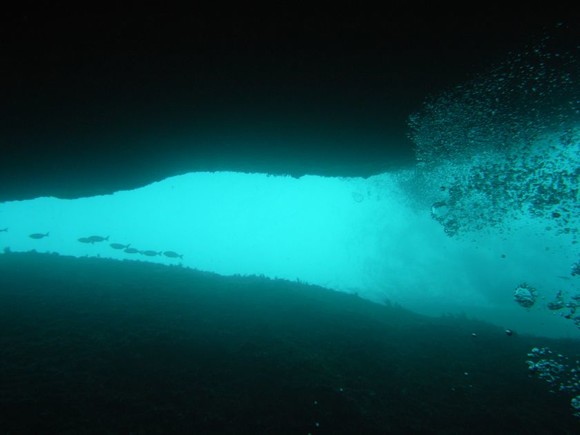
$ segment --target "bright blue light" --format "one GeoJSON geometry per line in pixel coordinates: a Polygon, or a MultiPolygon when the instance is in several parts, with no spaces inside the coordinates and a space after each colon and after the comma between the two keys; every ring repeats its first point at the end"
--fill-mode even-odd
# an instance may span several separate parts
{"type": "Polygon", "coordinates": [[[301,178],[235,173],[195,173],[174,177],[131,191],[121,191],[112,195],[68,200],[47,198],[0,204],[0,228],[7,227],[8,231],[0,233],[0,245],[15,251],[54,252],[69,256],[91,256],[179,265],[225,275],[261,275],[316,284],[339,291],[357,293],[362,297],[381,302],[388,300],[417,311],[432,314],[464,312],[519,331],[572,336],[578,332],[570,324],[544,310],[527,313],[513,301],[513,289],[525,280],[551,294],[568,284],[557,277],[569,274],[570,252],[558,248],[551,253],[545,248],[561,245],[561,240],[543,232],[541,221],[521,220],[514,225],[511,234],[489,234],[477,240],[450,238],[430,215],[431,209],[410,186],[415,174],[410,170],[379,175],[368,179],[307,176],[301,178]],[[111,243],[129,245],[140,252],[130,253],[110,247],[111,243]],[[175,252],[184,258],[172,258],[165,255],[144,255],[145,250],[154,253],[175,252]],[[90,243],[78,241],[91,236],[109,237],[105,241],[90,243]],[[48,232],[50,236],[32,240],[30,234],[48,232]]]}

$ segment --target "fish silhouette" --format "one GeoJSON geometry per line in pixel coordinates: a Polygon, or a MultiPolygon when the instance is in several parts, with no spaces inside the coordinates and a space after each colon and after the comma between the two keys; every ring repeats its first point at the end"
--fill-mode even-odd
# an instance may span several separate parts
{"type": "Polygon", "coordinates": [[[140,253],[146,256],[155,256],[160,255],[163,253],[161,252],[150,250],[146,250],[144,251],[140,251],[140,253]]]}
{"type": "Polygon", "coordinates": [[[179,254],[173,251],[166,251],[162,254],[169,258],[178,258],[183,259],[183,255],[181,254],[179,254]]]}
{"type": "Polygon", "coordinates": [[[91,241],[91,243],[101,242],[105,241],[109,239],[109,236],[105,237],[93,235],[87,238],[91,241]]]}
{"type": "Polygon", "coordinates": [[[111,243],[110,246],[111,248],[119,250],[122,249],[128,249],[130,246],[130,244],[126,244],[115,243],[111,243]]]}
{"type": "Polygon", "coordinates": [[[30,238],[35,239],[42,239],[49,236],[49,235],[48,231],[47,233],[34,233],[29,235],[30,238]]]}

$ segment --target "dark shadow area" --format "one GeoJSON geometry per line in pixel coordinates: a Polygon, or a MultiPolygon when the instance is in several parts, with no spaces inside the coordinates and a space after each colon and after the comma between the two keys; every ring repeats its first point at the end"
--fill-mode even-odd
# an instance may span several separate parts
{"type": "Polygon", "coordinates": [[[239,11],[231,9],[178,11],[148,10],[145,6],[86,11],[55,2],[45,7],[19,4],[4,12],[0,28],[1,67],[0,77],[0,201],[47,196],[67,198],[96,195],[142,186],[169,176],[194,171],[237,171],[292,175],[369,176],[414,162],[413,146],[408,138],[407,118],[429,96],[471,78],[535,39],[562,19],[577,23],[569,10],[496,7],[486,4],[462,8],[421,1],[395,7],[383,13],[372,10],[309,7],[305,10],[277,5],[275,10],[239,11]]]}
{"type": "Polygon", "coordinates": [[[51,255],[9,253],[0,256],[0,428],[3,433],[88,434],[119,433],[151,434],[184,433],[333,433],[471,433],[575,433],[579,422],[571,415],[570,398],[562,393],[550,394],[545,383],[528,375],[526,356],[533,346],[547,346],[574,359],[578,351],[578,342],[506,334],[495,326],[461,317],[427,318],[397,307],[374,304],[357,297],[302,284],[251,277],[224,277],[178,268],[135,262],[69,258],[51,255]]]}

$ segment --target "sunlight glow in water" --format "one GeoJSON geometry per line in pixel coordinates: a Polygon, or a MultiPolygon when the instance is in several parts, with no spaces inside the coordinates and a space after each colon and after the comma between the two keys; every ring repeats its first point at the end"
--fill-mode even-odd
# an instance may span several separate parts
{"type": "Polygon", "coordinates": [[[430,207],[418,207],[401,183],[410,176],[403,171],[367,178],[331,178],[307,176],[301,178],[224,172],[188,174],[174,177],[131,191],[121,191],[111,195],[71,200],[44,198],[0,204],[0,230],[0,246],[14,252],[35,251],[79,257],[88,256],[155,262],[192,268],[224,275],[258,275],[304,282],[358,295],[379,302],[395,302],[417,311],[432,314],[465,312],[510,328],[550,334],[575,335],[574,327],[543,311],[528,313],[513,302],[513,288],[523,281],[532,282],[550,294],[562,288],[567,282],[556,277],[569,274],[569,254],[557,249],[547,255],[546,247],[555,247],[562,242],[542,233],[539,223],[528,222],[509,237],[497,234],[476,241],[451,239],[430,215],[430,207]],[[111,248],[111,243],[127,245],[139,252],[111,248]],[[104,241],[89,243],[84,239],[93,236],[106,237],[104,241]],[[46,238],[32,239],[29,234],[49,232],[46,238]],[[544,273],[549,266],[551,274],[544,273]]]}

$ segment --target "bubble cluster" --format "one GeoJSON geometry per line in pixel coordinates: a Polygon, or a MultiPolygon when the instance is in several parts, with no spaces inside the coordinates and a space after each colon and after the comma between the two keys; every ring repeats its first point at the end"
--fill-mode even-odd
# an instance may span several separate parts
{"type": "Polygon", "coordinates": [[[447,208],[445,215],[436,218],[443,226],[448,235],[454,236],[461,232],[478,231],[488,227],[500,227],[509,219],[518,219],[526,216],[536,219],[542,219],[545,223],[545,230],[557,234],[567,234],[576,242],[578,235],[578,229],[580,210],[580,129],[574,129],[573,144],[565,148],[552,137],[537,142],[535,147],[525,151],[518,147],[512,147],[512,153],[488,154],[473,158],[469,169],[461,172],[455,171],[449,177],[445,196],[439,202],[443,202],[447,208]]]}
{"type": "Polygon", "coordinates": [[[538,43],[520,53],[511,54],[506,61],[473,79],[425,102],[423,108],[409,118],[410,136],[416,147],[416,154],[419,166],[437,178],[435,185],[443,186],[434,205],[437,212],[433,216],[444,228],[446,233],[453,237],[491,227],[504,227],[508,221],[526,216],[546,221],[545,230],[567,235],[576,243],[580,221],[580,106],[580,46],[564,52],[556,46],[551,36],[546,36],[538,43]]]}
{"type": "Polygon", "coordinates": [[[580,307],[580,294],[575,294],[569,297],[568,297],[560,290],[556,295],[556,297],[546,305],[548,309],[555,312],[559,312],[562,317],[566,319],[571,320],[576,326],[576,327],[580,328],[580,313],[577,314],[577,312],[580,307]]]}
{"type": "MultiPolygon", "coordinates": [[[[553,299],[540,306],[540,309],[546,309],[558,314],[562,317],[573,322],[576,327],[580,329],[580,292],[571,295],[561,290],[558,291],[553,299]]],[[[522,283],[516,286],[513,295],[515,303],[528,310],[535,306],[539,295],[537,289],[526,283],[522,283]]]]}
{"type": "Polygon", "coordinates": [[[535,303],[537,298],[535,289],[526,283],[522,283],[515,288],[514,295],[514,299],[516,303],[525,308],[531,308],[535,303]]]}
{"type": "MultiPolygon", "coordinates": [[[[509,56],[499,64],[469,81],[429,98],[419,111],[409,117],[410,138],[415,144],[418,178],[431,188],[419,191],[431,207],[431,217],[440,224],[447,235],[454,238],[474,239],[489,232],[504,234],[527,226],[537,233],[558,236],[558,241],[570,243],[576,251],[580,238],[580,45],[576,40],[570,47],[560,39],[562,28],[557,28],[537,42],[509,56]]],[[[573,414],[580,418],[580,363],[547,348],[534,347],[528,355],[527,365],[530,373],[550,385],[550,391],[569,395],[573,414]]],[[[563,291],[558,292],[555,298],[545,304],[538,304],[538,290],[526,283],[517,284],[513,293],[514,302],[527,310],[547,309],[571,321],[580,329],[580,292],[575,281],[580,275],[580,259],[570,266],[570,276],[560,277],[566,279],[568,290],[578,293],[570,297],[563,291]]],[[[565,257],[565,261],[575,261],[573,253],[565,257]]]]}
{"type": "Polygon", "coordinates": [[[481,152],[507,150],[517,143],[532,143],[538,136],[555,131],[566,132],[569,128],[577,125],[580,103],[579,85],[576,81],[580,67],[578,56],[580,47],[567,48],[559,45],[558,32],[556,28],[552,33],[544,35],[539,41],[515,53],[509,53],[505,60],[487,71],[474,77],[471,81],[454,87],[441,95],[429,98],[424,104],[422,110],[410,116],[409,123],[411,130],[410,136],[416,145],[418,160],[426,163],[470,157],[481,152]]]}
{"type": "Polygon", "coordinates": [[[574,416],[580,417],[580,361],[576,361],[570,362],[569,358],[559,353],[555,353],[548,347],[535,347],[526,355],[530,358],[526,361],[530,374],[544,381],[550,385],[550,392],[554,393],[559,392],[568,394],[572,397],[570,401],[574,416]]]}

